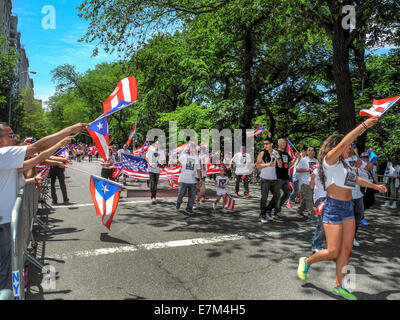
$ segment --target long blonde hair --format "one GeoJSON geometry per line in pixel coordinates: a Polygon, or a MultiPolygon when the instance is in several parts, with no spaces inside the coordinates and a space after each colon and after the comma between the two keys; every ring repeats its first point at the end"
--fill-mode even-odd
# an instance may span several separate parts
{"type": "Polygon", "coordinates": [[[323,169],[323,160],[329,151],[330,151],[334,148],[341,142],[345,135],[341,134],[335,134],[330,136],[323,142],[323,143],[318,154],[318,172],[320,180],[323,185],[325,185],[325,175],[323,169]]]}

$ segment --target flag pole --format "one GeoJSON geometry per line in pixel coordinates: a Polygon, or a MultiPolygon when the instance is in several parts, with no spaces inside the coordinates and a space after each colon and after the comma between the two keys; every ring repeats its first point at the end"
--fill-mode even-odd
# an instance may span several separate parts
{"type": "Polygon", "coordinates": [[[70,169],[71,169],[87,174],[96,178],[97,179],[102,180],[109,183],[114,184],[118,186],[123,188],[123,185],[118,183],[111,180],[106,179],[102,177],[95,175],[92,174],[86,171],[82,170],[72,167],[66,167],[70,169]]]}

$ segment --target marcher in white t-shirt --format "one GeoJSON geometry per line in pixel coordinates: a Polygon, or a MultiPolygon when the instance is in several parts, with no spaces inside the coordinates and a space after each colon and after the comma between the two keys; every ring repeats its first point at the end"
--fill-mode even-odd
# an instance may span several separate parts
{"type": "MultiPolygon", "coordinates": [[[[216,176],[216,179],[215,184],[217,188],[216,191],[216,199],[213,204],[213,209],[216,210],[217,203],[218,203],[221,198],[225,196],[226,192],[226,187],[229,183],[229,179],[226,175],[226,168],[222,167],[220,171],[219,175],[216,176]]],[[[226,210],[226,209],[223,208],[222,210],[225,214],[226,210]]]]}
{"type": "MultiPolygon", "coordinates": [[[[398,192],[399,188],[400,168],[400,164],[394,159],[392,161],[388,161],[387,164],[384,175],[383,181],[386,185],[388,188],[388,194],[390,198],[396,199],[397,197],[398,192]]],[[[397,203],[394,199],[392,205],[390,205],[390,200],[386,200],[384,204],[380,205],[383,207],[387,207],[392,209],[396,209],[397,207],[397,203]]]]}
{"type": "Polygon", "coordinates": [[[297,166],[296,173],[300,183],[300,192],[302,192],[303,196],[301,200],[300,205],[297,211],[297,213],[304,217],[303,211],[308,211],[310,219],[313,215],[313,210],[312,191],[310,187],[310,174],[316,165],[318,160],[314,158],[315,151],[313,147],[308,147],[306,156],[300,160],[297,166]]]}
{"type": "Polygon", "coordinates": [[[166,164],[166,158],[164,150],[160,142],[156,141],[154,145],[149,147],[147,152],[144,157],[148,164],[148,170],[150,178],[150,182],[151,198],[152,203],[155,204],[156,202],[157,187],[159,179],[161,165],[162,166],[166,164]]]}
{"type": "Polygon", "coordinates": [[[203,184],[202,180],[197,177],[202,177],[201,171],[201,167],[199,158],[197,152],[196,145],[192,143],[189,143],[187,152],[183,153],[178,159],[179,162],[182,166],[181,170],[181,174],[178,180],[179,184],[180,182],[178,196],[176,204],[176,209],[179,210],[184,196],[187,189],[189,193],[189,197],[186,209],[186,214],[192,215],[193,213],[192,209],[194,204],[196,189],[196,184],[203,184]]]}
{"type": "Polygon", "coordinates": [[[240,148],[240,152],[236,153],[230,162],[229,169],[231,169],[233,162],[236,167],[235,171],[236,179],[235,192],[234,196],[238,196],[239,192],[239,185],[241,180],[243,180],[244,186],[244,197],[250,197],[249,188],[249,181],[248,177],[250,173],[250,166],[252,162],[250,154],[246,153],[246,148],[247,147],[243,146],[240,148]]]}
{"type": "Polygon", "coordinates": [[[204,202],[205,200],[206,190],[206,186],[205,182],[207,175],[207,167],[209,163],[209,154],[206,146],[202,146],[200,149],[200,153],[199,157],[201,168],[201,173],[202,173],[201,177],[197,177],[204,182],[200,185],[197,185],[195,200],[196,200],[194,207],[195,208],[200,206],[200,201],[204,202]]]}

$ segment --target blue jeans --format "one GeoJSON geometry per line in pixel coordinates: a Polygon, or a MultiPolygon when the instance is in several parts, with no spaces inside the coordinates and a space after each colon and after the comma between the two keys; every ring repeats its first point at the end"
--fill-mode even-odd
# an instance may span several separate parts
{"type": "Polygon", "coordinates": [[[293,181],[294,186],[289,198],[290,201],[293,202],[295,201],[295,199],[299,192],[299,187],[300,183],[299,180],[294,180],[296,181],[293,181]]]}
{"type": "MultiPolygon", "coordinates": [[[[313,248],[319,246],[323,246],[323,244],[325,241],[325,234],[322,221],[322,213],[321,215],[317,215],[317,222],[315,231],[311,241],[311,247],[313,248]]],[[[318,206],[321,202],[325,200],[325,198],[319,198],[315,203],[315,207],[319,207],[318,206]]]]}
{"type": "Polygon", "coordinates": [[[191,211],[192,210],[195,198],[196,190],[196,183],[192,184],[191,184],[180,182],[180,186],[177,200],[177,204],[180,206],[183,198],[186,193],[186,190],[188,190],[188,201],[186,209],[191,211]]]}
{"type": "Polygon", "coordinates": [[[11,243],[10,222],[5,224],[0,224],[0,290],[5,289],[11,289],[11,243]]]}
{"type": "Polygon", "coordinates": [[[363,219],[364,215],[364,204],[363,197],[357,199],[353,199],[354,205],[354,212],[356,228],[356,234],[361,221],[363,219]]]}

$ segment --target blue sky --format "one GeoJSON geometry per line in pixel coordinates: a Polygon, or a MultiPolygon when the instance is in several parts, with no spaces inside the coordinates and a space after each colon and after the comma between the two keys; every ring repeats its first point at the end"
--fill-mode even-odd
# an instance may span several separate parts
{"type": "Polygon", "coordinates": [[[35,97],[44,101],[54,94],[55,90],[55,83],[52,83],[51,70],[62,64],[68,63],[75,66],[79,72],[83,72],[94,67],[101,62],[111,62],[117,60],[117,56],[107,54],[100,49],[97,58],[90,58],[95,45],[77,42],[86,32],[88,24],[85,20],[78,17],[76,8],[82,3],[82,0],[36,0],[32,1],[24,0],[12,0],[13,6],[13,15],[18,15],[18,31],[21,32],[21,42],[25,47],[30,64],[30,71],[35,71],[38,73],[30,76],[34,79],[34,87],[35,97]],[[53,6],[55,10],[55,29],[49,29],[47,30],[42,27],[42,21],[47,15],[42,13],[42,9],[48,5],[53,6]]]}

